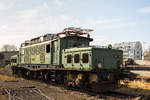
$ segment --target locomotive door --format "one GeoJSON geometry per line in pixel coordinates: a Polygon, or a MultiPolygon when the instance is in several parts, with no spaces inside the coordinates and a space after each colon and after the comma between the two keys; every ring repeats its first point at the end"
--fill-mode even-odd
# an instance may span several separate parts
{"type": "Polygon", "coordinates": [[[52,48],[51,56],[52,60],[51,58],[51,64],[56,64],[57,60],[57,44],[56,43],[58,42],[54,41],[52,42],[52,46],[51,50],[52,48]]]}

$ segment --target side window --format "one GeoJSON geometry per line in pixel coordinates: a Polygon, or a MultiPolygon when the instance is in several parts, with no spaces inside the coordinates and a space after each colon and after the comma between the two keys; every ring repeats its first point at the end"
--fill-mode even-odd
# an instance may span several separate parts
{"type": "Polygon", "coordinates": [[[72,63],[72,55],[67,55],[67,63],[72,63]]]}
{"type": "Polygon", "coordinates": [[[84,63],[88,63],[89,62],[89,58],[88,53],[84,53],[82,56],[82,62],[84,63]]]}
{"type": "Polygon", "coordinates": [[[49,44],[47,45],[46,46],[46,53],[50,53],[50,44],[49,44]]]}
{"type": "Polygon", "coordinates": [[[74,61],[75,63],[79,63],[80,60],[79,55],[80,54],[75,54],[74,57],[74,61]]]}

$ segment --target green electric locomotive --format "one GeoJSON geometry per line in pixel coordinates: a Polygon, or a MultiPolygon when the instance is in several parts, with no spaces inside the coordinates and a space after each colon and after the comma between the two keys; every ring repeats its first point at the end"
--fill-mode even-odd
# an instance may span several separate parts
{"type": "Polygon", "coordinates": [[[43,36],[37,37],[23,43],[21,45],[18,56],[13,56],[12,59],[12,67],[13,73],[23,77],[36,79],[40,79],[45,81],[54,82],[59,84],[63,84],[67,86],[90,89],[96,91],[104,91],[108,90],[113,89],[118,85],[118,79],[119,81],[118,75],[120,72],[120,66],[122,66],[123,61],[123,52],[119,50],[112,49],[110,45],[109,48],[102,48],[89,45],[92,40],[94,39],[90,38],[89,32],[93,30],[70,27],[63,30],[63,32],[56,34],[47,34],[43,36]]]}

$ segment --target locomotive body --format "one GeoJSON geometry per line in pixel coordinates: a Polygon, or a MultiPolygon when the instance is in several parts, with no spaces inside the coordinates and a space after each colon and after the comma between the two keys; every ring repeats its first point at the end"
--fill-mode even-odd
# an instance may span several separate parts
{"type": "Polygon", "coordinates": [[[89,46],[89,41],[93,39],[85,38],[86,37],[73,36],[67,36],[67,37],[55,39],[53,40],[49,40],[37,43],[34,44],[34,43],[30,45],[22,46],[20,49],[21,64],[47,64],[56,65],[58,66],[62,64],[62,53],[63,49],[69,48],[73,48],[75,44],[79,45],[76,47],[81,47],[83,44],[84,48],[85,46],[89,46]]]}
{"type": "Polygon", "coordinates": [[[122,63],[122,52],[120,51],[115,50],[106,48],[87,47],[81,47],[83,48],[78,48],[64,49],[63,52],[63,64],[65,68],[80,69],[88,69],[92,70],[103,69],[119,69],[122,63]]]}
{"type": "Polygon", "coordinates": [[[42,37],[35,38],[22,44],[20,48],[19,56],[12,57],[12,59],[16,59],[18,60],[12,60],[12,67],[13,73],[27,78],[39,79],[60,84],[64,84],[68,86],[76,87],[81,88],[86,88],[91,89],[95,91],[103,91],[112,89],[116,87],[118,83],[118,80],[117,75],[120,71],[120,66],[122,65],[123,55],[122,51],[109,48],[98,48],[89,45],[91,41],[93,41],[94,40],[88,37],[81,36],[82,31],[71,31],[66,31],[62,34],[66,33],[64,37],[59,37],[57,33],[57,35],[48,34],[42,37]],[[70,33],[77,33],[75,34],[68,34],[70,33]],[[16,61],[16,65],[15,62],[13,61],[16,61]]]}

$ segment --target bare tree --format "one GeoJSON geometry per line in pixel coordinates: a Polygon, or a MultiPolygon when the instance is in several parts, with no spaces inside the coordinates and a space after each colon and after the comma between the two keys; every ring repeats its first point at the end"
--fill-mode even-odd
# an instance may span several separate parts
{"type": "Polygon", "coordinates": [[[7,44],[6,45],[2,45],[4,46],[0,49],[3,51],[17,51],[17,47],[15,45],[11,45],[7,44]]]}

